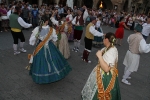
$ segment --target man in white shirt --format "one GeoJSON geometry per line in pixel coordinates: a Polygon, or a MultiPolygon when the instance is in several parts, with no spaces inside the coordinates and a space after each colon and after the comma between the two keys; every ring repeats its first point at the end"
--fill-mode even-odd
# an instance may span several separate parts
{"type": "Polygon", "coordinates": [[[131,75],[132,72],[136,72],[138,70],[140,58],[140,54],[142,53],[146,53],[150,52],[150,44],[147,44],[142,35],[140,32],[136,32],[138,33],[133,34],[128,37],[129,49],[127,52],[125,57],[124,60],[123,64],[125,65],[124,73],[122,81],[124,84],[131,85],[131,83],[127,81],[127,79],[131,79],[130,75],[131,75]]]}
{"type": "Polygon", "coordinates": [[[150,18],[147,18],[147,23],[145,23],[141,26],[143,26],[142,33],[143,36],[145,40],[146,40],[150,33],[150,18]]]}
{"type": "Polygon", "coordinates": [[[99,36],[99,37],[103,36],[103,33],[100,32],[95,29],[95,25],[97,21],[96,18],[97,17],[91,17],[91,22],[87,25],[86,30],[84,41],[85,41],[85,48],[83,52],[82,60],[88,63],[92,63],[90,62],[92,61],[88,60],[88,57],[91,51],[92,47],[92,41],[94,40],[94,36],[99,36]]]}
{"type": "Polygon", "coordinates": [[[74,28],[74,49],[73,47],[72,51],[79,52],[80,42],[82,36],[84,24],[86,19],[88,16],[88,14],[86,6],[83,6],[83,7],[79,9],[77,13],[79,14],[73,19],[72,23],[75,27],[74,28]]]}
{"type": "Polygon", "coordinates": [[[18,7],[16,6],[13,14],[11,14],[11,10],[13,10],[13,6],[9,12],[7,13],[7,17],[8,16],[10,21],[11,33],[14,40],[13,49],[14,47],[14,55],[20,54],[21,53],[17,50],[18,44],[18,39],[20,39],[20,51],[25,53],[26,51],[23,47],[25,42],[25,38],[22,31],[23,26],[24,28],[28,28],[32,26],[32,24],[29,24],[27,23],[20,17],[19,16],[21,12],[19,11],[21,11],[20,7],[18,7]]]}

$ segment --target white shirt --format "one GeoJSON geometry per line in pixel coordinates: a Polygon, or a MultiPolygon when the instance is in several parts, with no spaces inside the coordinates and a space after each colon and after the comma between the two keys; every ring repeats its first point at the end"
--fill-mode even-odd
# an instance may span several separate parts
{"type": "Polygon", "coordinates": [[[65,17],[68,18],[69,16],[69,21],[72,21],[73,19],[72,15],[70,14],[65,17]]]}
{"type": "Polygon", "coordinates": [[[146,53],[150,52],[150,44],[147,44],[145,40],[146,39],[142,39],[140,42],[140,44],[139,49],[140,53],[146,53]]]}
{"type": "Polygon", "coordinates": [[[143,26],[142,33],[144,36],[149,36],[150,32],[150,24],[145,23],[141,26],[143,26]]]}
{"type": "MultiPolygon", "coordinates": [[[[18,17],[18,22],[22,27],[27,28],[31,27],[32,25],[33,24],[29,24],[24,21],[21,17],[18,17]]],[[[10,9],[7,13],[7,14],[8,19],[11,14],[11,11],[10,9]]]]}
{"type": "Polygon", "coordinates": [[[62,14],[61,9],[60,7],[58,10],[58,13],[59,15],[62,14]]]}
{"type": "Polygon", "coordinates": [[[143,17],[141,17],[140,20],[145,21],[145,18],[143,17]]]}
{"type": "Polygon", "coordinates": [[[64,13],[64,8],[61,8],[61,13],[64,13]]]}
{"type": "Polygon", "coordinates": [[[100,28],[101,21],[99,19],[96,23],[96,28],[100,28]]]}
{"type": "Polygon", "coordinates": [[[13,13],[15,9],[15,6],[13,6],[14,9],[12,11],[13,13]]]}
{"type": "Polygon", "coordinates": [[[103,33],[100,32],[95,29],[95,26],[90,26],[89,30],[91,34],[92,33],[95,37],[96,36],[100,37],[103,36],[103,33]]]}
{"type": "MultiPolygon", "coordinates": [[[[83,19],[85,23],[87,16],[88,18],[88,12],[86,8],[83,15],[83,19]]],[[[76,17],[75,17],[72,22],[73,25],[77,24],[76,23],[76,17]]],[[[79,25],[79,21],[78,20],[77,25],[79,25]]]]}
{"type": "Polygon", "coordinates": [[[57,20],[56,21],[54,17],[51,17],[50,19],[54,25],[59,26],[59,22],[57,20]]]}

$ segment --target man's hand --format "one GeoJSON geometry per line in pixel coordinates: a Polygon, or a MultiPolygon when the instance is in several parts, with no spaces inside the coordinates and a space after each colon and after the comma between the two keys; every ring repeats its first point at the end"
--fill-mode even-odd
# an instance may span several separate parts
{"type": "Polygon", "coordinates": [[[75,24],[75,26],[80,26],[77,24],[75,24]]]}

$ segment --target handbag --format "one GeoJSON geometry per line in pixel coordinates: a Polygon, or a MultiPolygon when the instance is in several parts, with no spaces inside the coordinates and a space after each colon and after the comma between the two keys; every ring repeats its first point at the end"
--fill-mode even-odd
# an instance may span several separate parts
{"type": "Polygon", "coordinates": [[[7,20],[9,18],[6,16],[1,16],[2,21],[3,20],[7,20]]]}

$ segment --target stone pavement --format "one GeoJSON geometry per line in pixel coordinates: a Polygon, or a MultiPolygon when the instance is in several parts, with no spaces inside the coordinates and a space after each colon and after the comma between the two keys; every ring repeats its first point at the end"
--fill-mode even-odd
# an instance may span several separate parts
{"type": "MultiPolygon", "coordinates": [[[[24,33],[26,40],[25,49],[27,49],[28,53],[23,53],[14,57],[13,52],[12,45],[13,41],[10,32],[8,32],[0,33],[0,100],[81,100],[81,91],[88,77],[92,70],[96,65],[97,63],[97,59],[95,55],[95,54],[99,48],[93,48],[91,53],[89,57],[92,61],[92,63],[88,64],[82,61],[80,57],[84,48],[83,36],[82,38],[81,49],[79,53],[71,52],[71,56],[68,60],[68,61],[72,67],[72,71],[63,79],[59,81],[54,83],[41,85],[34,83],[29,75],[28,71],[24,68],[28,65],[27,54],[32,53],[35,47],[28,45],[28,41],[31,34],[31,30],[27,31],[25,29],[24,33]]],[[[122,46],[119,47],[117,46],[119,54],[119,60],[118,64],[119,74],[119,80],[121,92],[122,100],[150,100],[150,63],[149,61],[150,57],[150,53],[146,54],[143,54],[141,57],[140,66],[138,72],[131,75],[132,79],[130,81],[132,85],[130,86],[124,85],[126,84],[121,83],[121,79],[123,74],[124,69],[123,60],[127,50],[128,50],[127,37],[134,32],[126,30],[125,33],[125,37],[124,37],[122,46]]],[[[105,26],[102,26],[104,33],[109,32],[115,32],[116,29],[105,26]]],[[[70,48],[72,48],[74,43],[70,43],[70,48]]],[[[148,37],[148,44],[150,39],[148,37]]]]}

